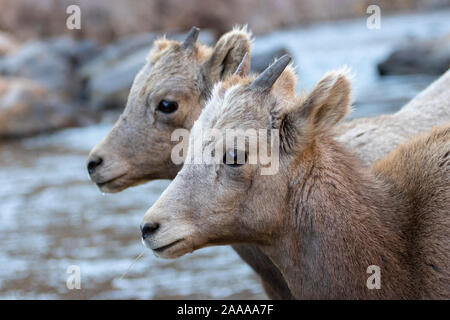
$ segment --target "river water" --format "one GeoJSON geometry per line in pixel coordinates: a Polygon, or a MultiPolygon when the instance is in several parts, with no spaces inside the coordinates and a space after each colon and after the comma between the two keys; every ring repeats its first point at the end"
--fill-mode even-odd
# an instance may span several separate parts
{"type": "MultiPolygon", "coordinates": [[[[206,248],[176,260],[157,259],[147,250],[123,279],[119,279],[136,257],[144,250],[140,240],[139,224],[144,213],[168,184],[168,181],[156,181],[112,195],[102,195],[94,185],[89,182],[85,167],[86,156],[91,148],[106,134],[117,114],[106,116],[100,124],[84,128],[76,128],[13,142],[0,142],[0,299],[24,299],[130,299],[209,298],[244,299],[265,298],[258,279],[247,265],[228,247],[206,248]],[[69,290],[66,284],[69,266],[78,266],[81,273],[81,289],[69,290]]],[[[275,32],[257,39],[254,52],[265,50],[274,45],[284,44],[293,55],[299,76],[299,90],[308,89],[328,70],[346,65],[351,68],[355,76],[354,84],[355,110],[353,116],[369,116],[385,112],[393,112],[428,85],[435,78],[426,76],[392,77],[381,79],[376,75],[375,63],[386,56],[392,47],[407,39],[436,37],[450,32],[450,10],[433,13],[383,17],[381,30],[368,30],[364,19],[331,23],[316,24],[306,28],[275,32]]]]}

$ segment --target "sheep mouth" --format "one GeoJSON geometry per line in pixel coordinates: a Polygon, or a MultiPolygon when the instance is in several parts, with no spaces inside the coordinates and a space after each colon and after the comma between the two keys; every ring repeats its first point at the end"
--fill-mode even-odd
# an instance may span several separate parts
{"type": "Polygon", "coordinates": [[[100,183],[96,183],[96,185],[100,188],[101,188],[118,180],[127,174],[125,173],[123,174],[122,174],[106,181],[100,183]]]}
{"type": "Polygon", "coordinates": [[[185,239],[180,239],[178,240],[177,240],[169,244],[156,248],[152,249],[154,251],[158,253],[161,253],[170,248],[183,241],[185,239]]]}

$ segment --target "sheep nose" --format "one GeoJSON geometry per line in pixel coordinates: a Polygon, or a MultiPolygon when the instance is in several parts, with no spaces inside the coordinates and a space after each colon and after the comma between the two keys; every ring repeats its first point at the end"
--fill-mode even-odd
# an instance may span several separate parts
{"type": "Polygon", "coordinates": [[[150,222],[146,223],[142,226],[141,227],[142,237],[144,240],[149,236],[155,232],[159,227],[159,224],[157,223],[153,223],[150,222]]]}
{"type": "Polygon", "coordinates": [[[95,156],[90,159],[89,160],[87,165],[87,169],[90,175],[94,174],[96,170],[96,169],[103,161],[104,160],[100,157],[95,157],[95,156]]]}

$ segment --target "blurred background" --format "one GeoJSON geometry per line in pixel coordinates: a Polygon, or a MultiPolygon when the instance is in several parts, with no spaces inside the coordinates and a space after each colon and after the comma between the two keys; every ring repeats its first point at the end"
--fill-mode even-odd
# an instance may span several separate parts
{"type": "Polygon", "coordinates": [[[157,259],[147,250],[124,278],[119,278],[143,250],[138,226],[144,213],[170,182],[156,181],[113,195],[102,195],[88,179],[85,163],[88,152],[107,132],[122,111],[134,76],[142,65],[154,39],[166,33],[169,38],[180,39],[194,25],[202,28],[200,41],[210,44],[236,24],[248,24],[256,37],[252,54],[253,71],[260,71],[278,55],[287,52],[293,56],[299,77],[298,90],[308,90],[328,70],[348,65],[355,75],[354,86],[355,110],[351,117],[372,116],[396,111],[450,67],[450,0],[339,0],[248,0],[244,1],[194,0],[72,0],[0,0],[0,266],[0,299],[109,299],[224,298],[248,299],[265,297],[258,279],[228,246],[208,248],[176,260],[157,259]],[[81,8],[81,30],[66,29],[66,8],[74,3],[81,8]],[[70,290],[66,287],[67,269],[71,264],[81,267],[81,290],[70,290]],[[381,8],[381,29],[367,29],[367,7],[374,4],[381,8]]]}

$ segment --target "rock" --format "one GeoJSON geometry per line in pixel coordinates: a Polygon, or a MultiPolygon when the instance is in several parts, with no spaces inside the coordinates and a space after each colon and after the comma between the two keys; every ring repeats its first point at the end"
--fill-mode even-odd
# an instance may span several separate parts
{"type": "Polygon", "coordinates": [[[88,41],[77,41],[67,37],[62,37],[43,40],[27,42],[13,53],[9,54],[0,60],[0,75],[5,76],[18,77],[31,79],[51,89],[64,91],[71,95],[77,92],[80,84],[74,76],[75,69],[81,64],[86,62],[96,52],[97,48],[94,44],[88,41]]]}
{"type": "Polygon", "coordinates": [[[142,49],[151,47],[154,40],[157,39],[157,35],[152,33],[148,33],[129,37],[124,37],[113,43],[104,47],[98,55],[87,64],[83,66],[81,73],[90,76],[98,72],[108,66],[118,62],[125,57],[130,55],[142,49]]]}
{"type": "Polygon", "coordinates": [[[378,64],[378,71],[380,75],[387,75],[422,74],[441,75],[449,69],[450,65],[450,35],[446,35],[448,36],[438,39],[422,41],[417,41],[407,45],[398,48],[393,51],[386,60],[378,64]]]}
{"type": "Polygon", "coordinates": [[[19,47],[19,43],[12,36],[7,33],[3,32],[0,31],[0,57],[13,52],[19,47]]]}
{"type": "MultiPolygon", "coordinates": [[[[114,43],[105,47],[102,53],[81,68],[80,73],[80,77],[85,85],[84,90],[84,95],[94,109],[106,109],[123,108],[126,103],[129,91],[135,76],[144,64],[154,40],[161,36],[160,34],[153,34],[149,33],[121,39],[114,43]]],[[[206,30],[201,30],[198,41],[206,44],[210,44],[214,42],[214,35],[206,30]]],[[[185,38],[185,34],[168,35],[168,38],[181,41],[185,38]]]]}
{"type": "Polygon", "coordinates": [[[277,47],[279,48],[273,48],[260,53],[254,54],[252,54],[251,61],[251,68],[252,72],[256,72],[259,73],[263,71],[273,62],[275,58],[278,58],[284,55],[289,53],[286,48],[281,47],[277,47]]]}
{"type": "Polygon", "coordinates": [[[77,105],[68,102],[59,95],[47,88],[31,80],[18,78],[0,78],[0,139],[9,138],[14,138],[30,136],[63,128],[86,125],[93,123],[94,119],[93,114],[77,105]]]}
{"type": "Polygon", "coordinates": [[[106,109],[123,108],[126,103],[129,91],[133,82],[134,78],[140,69],[145,63],[145,59],[149,52],[148,48],[144,48],[125,57],[120,61],[114,62],[110,65],[106,64],[104,68],[98,68],[97,72],[86,78],[87,87],[86,88],[86,94],[92,107],[95,109],[106,109]]]}
{"type": "Polygon", "coordinates": [[[51,50],[53,50],[70,62],[76,67],[81,65],[85,63],[93,58],[101,52],[101,48],[95,43],[91,41],[87,40],[77,40],[70,37],[57,37],[53,38],[50,38],[43,41],[49,48],[51,50]]]}

